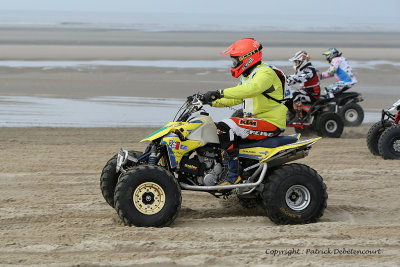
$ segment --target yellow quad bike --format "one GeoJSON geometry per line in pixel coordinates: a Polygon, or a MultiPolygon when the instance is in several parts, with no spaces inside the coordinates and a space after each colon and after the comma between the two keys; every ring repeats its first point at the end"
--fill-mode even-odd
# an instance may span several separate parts
{"type": "Polygon", "coordinates": [[[222,159],[216,126],[211,117],[202,108],[202,95],[198,94],[188,98],[177,114],[174,120],[142,140],[151,142],[144,152],[122,150],[109,160],[103,170],[100,180],[101,191],[107,202],[116,209],[119,216],[126,225],[149,227],[161,227],[170,225],[178,215],[182,202],[181,190],[187,190],[208,192],[216,197],[226,197],[235,193],[244,206],[251,207],[257,204],[262,204],[268,217],[277,224],[301,224],[315,222],[322,216],[327,204],[326,186],[321,177],[314,169],[299,163],[285,164],[307,156],[311,147],[321,137],[300,141],[300,134],[289,136],[279,136],[257,141],[240,143],[239,159],[243,168],[241,184],[218,186],[228,167],[222,159]]]}

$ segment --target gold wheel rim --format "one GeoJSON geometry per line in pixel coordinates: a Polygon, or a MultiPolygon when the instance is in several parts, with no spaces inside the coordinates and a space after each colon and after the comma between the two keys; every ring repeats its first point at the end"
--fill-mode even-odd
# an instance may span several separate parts
{"type": "Polygon", "coordinates": [[[146,182],[139,185],[134,192],[133,197],[133,201],[134,205],[137,209],[139,211],[144,214],[148,215],[152,215],[157,213],[164,207],[165,203],[165,193],[163,189],[158,185],[152,182],[146,182]]]}

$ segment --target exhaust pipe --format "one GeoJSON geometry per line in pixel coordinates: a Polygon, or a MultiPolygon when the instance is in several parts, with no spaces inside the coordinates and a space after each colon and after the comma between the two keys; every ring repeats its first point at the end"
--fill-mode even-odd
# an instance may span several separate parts
{"type": "Polygon", "coordinates": [[[248,180],[252,180],[255,178],[260,174],[259,179],[254,183],[248,183],[242,184],[230,185],[218,186],[220,185],[212,186],[195,186],[184,183],[180,183],[180,186],[184,189],[196,191],[209,191],[226,190],[240,188],[256,187],[261,184],[262,180],[263,181],[267,171],[267,163],[261,163],[261,164],[258,168],[248,180]]]}

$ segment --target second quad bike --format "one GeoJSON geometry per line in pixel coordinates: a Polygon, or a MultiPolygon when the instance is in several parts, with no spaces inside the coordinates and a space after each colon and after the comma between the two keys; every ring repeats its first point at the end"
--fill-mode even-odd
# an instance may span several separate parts
{"type": "Polygon", "coordinates": [[[215,124],[211,117],[202,108],[202,95],[197,94],[188,98],[177,114],[174,120],[142,140],[151,142],[144,152],[122,150],[110,159],[103,169],[100,180],[101,191],[108,204],[115,208],[122,221],[127,225],[147,227],[162,227],[170,225],[178,215],[182,202],[181,190],[187,190],[207,192],[216,197],[227,197],[235,193],[241,203],[255,203],[263,205],[266,215],[276,224],[301,224],[315,222],[322,216],[327,205],[327,190],[322,178],[315,170],[304,164],[290,162],[307,156],[312,146],[321,137],[304,140],[299,140],[300,134],[268,138],[260,141],[244,141],[240,143],[239,159],[243,169],[241,183],[232,185],[219,185],[228,169],[223,159],[215,124]]]}
{"type": "MultiPolygon", "coordinates": [[[[344,129],[344,123],[342,118],[337,113],[337,104],[330,99],[326,98],[323,98],[312,104],[295,103],[297,112],[292,114],[288,111],[287,127],[293,127],[297,133],[307,135],[315,133],[323,137],[340,138],[341,135],[344,129]]],[[[232,113],[231,117],[244,117],[243,109],[239,109],[232,113]]]]}
{"type": "Polygon", "coordinates": [[[370,151],[374,155],[379,155],[386,159],[400,159],[400,123],[399,125],[400,117],[400,99],[391,106],[391,107],[385,110],[382,110],[381,120],[373,125],[370,129],[367,135],[367,145],[370,151]],[[394,114],[394,112],[398,112],[394,114]]]}
{"type": "Polygon", "coordinates": [[[294,127],[296,132],[305,134],[315,132],[319,135],[323,137],[340,138],[343,132],[344,128],[344,123],[341,117],[337,113],[337,104],[331,99],[322,97],[312,104],[307,104],[296,102],[294,105],[296,106],[295,110],[294,118],[288,119],[287,124],[288,127],[294,127]]]}

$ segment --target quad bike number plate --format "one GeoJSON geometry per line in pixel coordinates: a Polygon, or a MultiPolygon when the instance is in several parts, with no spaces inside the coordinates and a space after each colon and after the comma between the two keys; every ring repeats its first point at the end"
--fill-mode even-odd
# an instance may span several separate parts
{"type": "Polygon", "coordinates": [[[121,169],[121,168],[126,162],[128,158],[128,151],[121,148],[119,152],[117,157],[116,172],[118,173],[121,169]]]}

